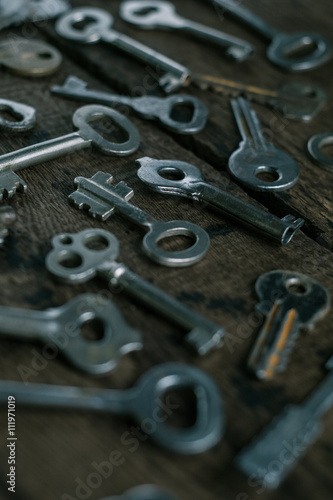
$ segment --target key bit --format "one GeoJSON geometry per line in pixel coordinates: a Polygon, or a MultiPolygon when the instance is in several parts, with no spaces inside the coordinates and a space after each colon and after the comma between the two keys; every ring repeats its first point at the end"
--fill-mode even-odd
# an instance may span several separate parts
{"type": "Polygon", "coordinates": [[[328,290],[318,282],[309,276],[296,272],[276,270],[262,275],[257,281],[255,286],[260,302],[257,306],[258,310],[267,316],[266,320],[254,345],[248,361],[248,366],[258,378],[267,380],[271,378],[277,373],[283,371],[286,367],[290,353],[298,336],[301,327],[313,328],[316,321],[323,317],[330,308],[330,296],[328,290]]]}
{"type": "Polygon", "coordinates": [[[1,247],[4,243],[5,238],[8,236],[8,226],[12,224],[16,221],[16,214],[13,208],[9,206],[3,206],[5,207],[0,207],[0,245],[1,247]]]}

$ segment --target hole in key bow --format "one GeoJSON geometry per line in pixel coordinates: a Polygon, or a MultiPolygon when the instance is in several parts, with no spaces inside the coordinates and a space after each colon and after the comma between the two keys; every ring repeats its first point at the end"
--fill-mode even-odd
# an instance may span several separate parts
{"type": "Polygon", "coordinates": [[[158,174],[165,179],[175,181],[179,181],[185,178],[185,173],[181,170],[175,167],[163,167],[158,170],[158,174]]]}
{"type": "Polygon", "coordinates": [[[88,121],[89,125],[105,139],[110,141],[110,136],[112,136],[112,142],[121,144],[129,140],[129,135],[127,131],[112,120],[111,118],[104,115],[103,117],[99,116],[91,117],[88,121]]]}
{"type": "Polygon", "coordinates": [[[306,284],[302,283],[300,279],[296,278],[292,278],[288,280],[286,284],[288,291],[296,295],[304,295],[308,292],[308,288],[306,284]]]}
{"type": "Polygon", "coordinates": [[[7,121],[8,122],[18,122],[22,121],[24,117],[21,114],[14,111],[8,106],[4,106],[0,108],[0,117],[7,121]]]}
{"type": "Polygon", "coordinates": [[[163,397],[163,404],[166,409],[165,412],[167,418],[166,422],[169,426],[177,428],[186,428],[192,427],[195,425],[197,418],[197,398],[193,389],[189,388],[183,388],[179,389],[173,389],[166,392],[163,397]]]}
{"type": "Polygon", "coordinates": [[[279,180],[280,176],[278,172],[275,168],[267,166],[259,166],[256,170],[255,174],[257,178],[263,181],[268,182],[274,182],[278,180],[279,180]]]}
{"type": "Polygon", "coordinates": [[[108,248],[109,244],[108,240],[103,236],[99,235],[90,235],[85,238],[83,243],[88,249],[96,251],[102,251],[108,248]]]}
{"type": "Polygon", "coordinates": [[[157,246],[164,251],[173,252],[177,252],[185,250],[191,247],[195,241],[195,239],[192,234],[173,234],[169,235],[165,235],[158,241],[157,246]]]}
{"type": "Polygon", "coordinates": [[[40,52],[39,54],[38,52],[38,57],[41,59],[47,60],[52,58],[52,54],[49,52],[40,52]]]}
{"type": "Polygon", "coordinates": [[[80,332],[83,338],[89,341],[98,341],[102,340],[105,334],[105,326],[102,320],[101,320],[97,318],[93,318],[93,319],[86,320],[81,326],[80,328],[80,332]]]}
{"type": "Polygon", "coordinates": [[[136,10],[135,10],[134,14],[138,16],[145,16],[149,14],[154,13],[159,11],[158,7],[140,7],[136,10]]]}
{"type": "Polygon", "coordinates": [[[86,18],[85,16],[83,20],[77,21],[72,24],[73,28],[79,31],[84,31],[86,27],[90,25],[91,23],[95,23],[96,21],[97,20],[93,18],[88,16],[86,18]]]}
{"type": "Polygon", "coordinates": [[[314,41],[309,37],[303,37],[302,39],[302,43],[300,42],[296,44],[295,44],[287,50],[285,52],[285,56],[291,59],[291,60],[295,59],[296,60],[311,55],[318,47],[317,43],[314,41]]]}
{"type": "Polygon", "coordinates": [[[73,240],[70,236],[64,235],[60,237],[59,240],[63,245],[68,245],[72,244],[73,240]]]}
{"type": "Polygon", "coordinates": [[[172,109],[170,115],[171,118],[176,121],[182,123],[186,123],[191,122],[194,112],[194,105],[191,103],[178,103],[180,104],[175,104],[172,109]]]}
{"type": "Polygon", "coordinates": [[[81,266],[83,261],[81,256],[78,254],[74,252],[65,252],[59,256],[58,263],[63,267],[72,269],[77,268],[81,266]]]}

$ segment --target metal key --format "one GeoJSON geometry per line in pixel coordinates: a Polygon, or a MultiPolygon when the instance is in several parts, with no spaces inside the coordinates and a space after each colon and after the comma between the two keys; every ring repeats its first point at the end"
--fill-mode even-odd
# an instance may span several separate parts
{"type": "Polygon", "coordinates": [[[299,335],[300,328],[305,326],[311,330],[314,326],[315,322],[326,314],[330,307],[330,296],[328,290],[317,281],[306,275],[296,272],[275,270],[264,274],[256,281],[256,289],[260,302],[256,308],[267,317],[264,325],[261,329],[248,360],[248,366],[259,379],[270,379],[277,373],[283,371],[286,367],[290,353],[299,335]]]}
{"type": "Polygon", "coordinates": [[[127,324],[123,318],[119,310],[111,301],[100,295],[82,294],[60,307],[40,311],[19,309],[0,306],[0,337],[29,342],[37,341],[59,350],[73,366],[91,374],[105,374],[115,369],[123,355],[134,350],[139,350],[143,347],[141,333],[127,324]],[[103,337],[99,340],[88,340],[81,334],[83,326],[91,321],[95,321],[103,326],[103,337]]]}
{"type": "Polygon", "coordinates": [[[54,18],[66,12],[70,7],[68,2],[64,0],[11,0],[10,2],[7,0],[0,0],[0,30],[7,27],[20,24],[25,21],[36,22],[54,18]]]}
{"type": "Polygon", "coordinates": [[[224,329],[186,307],[178,301],[139,277],[127,268],[125,264],[115,262],[119,252],[119,243],[115,236],[109,232],[101,229],[90,229],[76,234],[61,234],[54,237],[52,241],[53,249],[48,255],[46,261],[47,269],[60,280],[70,284],[83,283],[97,276],[105,278],[111,288],[116,290],[123,289],[137,299],[186,330],[190,330],[184,339],[201,355],[205,354],[213,348],[223,346],[224,329]],[[92,245],[97,245],[102,248],[94,250],[92,245]]]}
{"type": "Polygon", "coordinates": [[[333,172],[333,160],[330,156],[325,154],[322,150],[323,147],[333,144],[333,132],[324,132],[326,133],[317,134],[313,136],[308,140],[307,145],[307,150],[312,160],[318,165],[326,171],[333,172]]]}
{"type": "Polygon", "coordinates": [[[199,369],[182,363],[165,363],[152,368],[139,378],[137,382],[132,388],[124,390],[111,390],[86,387],[76,387],[35,384],[26,385],[19,382],[4,381],[0,382],[0,402],[8,404],[8,395],[15,397],[18,406],[25,405],[49,408],[58,408],[82,410],[86,410],[132,416],[141,427],[143,431],[147,430],[151,437],[157,444],[178,453],[191,454],[199,453],[208,450],[220,441],[224,431],[224,416],[221,398],[218,388],[212,378],[199,369]],[[167,420],[171,410],[163,410],[161,406],[164,395],[170,391],[185,388],[190,389],[196,397],[197,419],[191,427],[181,428],[174,428],[168,424],[167,420]]]}
{"type": "Polygon", "coordinates": [[[223,49],[226,56],[239,62],[246,60],[253,53],[253,46],[249,43],[236,37],[227,34],[219,30],[214,29],[184,18],[177,14],[175,7],[171,2],[156,0],[130,0],[122,2],[120,9],[120,15],[122,19],[139,27],[145,29],[172,29],[192,35],[211,43],[215,44],[223,49]]]}
{"type": "Polygon", "coordinates": [[[94,105],[89,105],[77,109],[73,116],[73,125],[79,129],[71,134],[30,146],[17,151],[0,156],[0,199],[6,196],[11,197],[15,194],[17,190],[26,191],[28,185],[14,172],[19,170],[87,148],[94,147],[108,155],[117,155],[122,156],[132,154],[140,146],[140,136],[138,131],[134,125],[124,116],[112,109],[104,106],[94,105]],[[128,139],[122,143],[112,142],[107,140],[90,126],[90,122],[104,117],[115,123],[127,133],[128,139]]]}
{"type": "Polygon", "coordinates": [[[92,90],[88,89],[86,82],[74,76],[68,77],[63,86],[51,86],[51,92],[66,98],[82,101],[109,105],[116,104],[126,105],[131,108],[141,116],[146,119],[156,119],[166,128],[174,132],[184,134],[194,134],[200,132],[206,125],[208,114],[208,110],[205,104],[197,98],[192,96],[179,94],[163,98],[152,96],[144,96],[133,98],[126,96],[112,94],[107,92],[92,90]],[[172,118],[172,112],[180,105],[186,105],[192,107],[192,116],[190,120],[185,122],[172,118]]]}
{"type": "Polygon", "coordinates": [[[131,55],[149,64],[166,72],[163,76],[159,78],[159,85],[168,93],[180,87],[189,83],[190,73],[187,68],[158,52],[123,34],[112,29],[113,17],[107,11],[97,8],[87,7],[74,9],[59,19],[56,24],[56,29],[59,35],[71,40],[84,43],[95,43],[101,41],[111,44],[131,55]],[[88,24],[82,30],[75,27],[76,23],[90,20],[88,24]]]}
{"type": "Polygon", "coordinates": [[[186,221],[178,220],[166,222],[162,222],[155,219],[149,214],[129,203],[130,199],[134,196],[134,191],[123,181],[114,186],[112,184],[113,177],[109,173],[98,172],[90,179],[82,177],[77,177],[74,182],[78,189],[69,196],[69,200],[79,209],[89,209],[89,215],[104,221],[116,212],[130,220],[148,232],[143,239],[142,246],[148,257],[160,264],[171,267],[183,267],[191,265],[201,260],[209,249],[210,241],[208,234],[201,227],[186,221]],[[178,251],[169,251],[161,249],[157,244],[163,239],[171,237],[181,235],[188,236],[194,241],[193,245],[186,249],[178,251]]]}
{"type": "Polygon", "coordinates": [[[265,89],[254,85],[248,85],[223,78],[200,74],[201,75],[193,75],[192,81],[202,89],[210,88],[216,91],[233,97],[240,96],[246,97],[248,100],[272,107],[282,113],[287,119],[300,120],[307,122],[313,119],[324,106],[327,101],[327,94],[320,88],[313,85],[296,82],[289,82],[282,85],[276,90],[265,89]]]}
{"type": "Polygon", "coordinates": [[[167,492],[155,486],[151,485],[142,485],[137,487],[129,489],[124,495],[118,496],[106,497],[100,500],[177,500],[174,496],[167,492]]]}
{"type": "Polygon", "coordinates": [[[278,487],[322,432],[323,428],[320,419],[333,406],[333,356],[327,362],[326,367],[329,371],[325,378],[300,406],[289,405],[247,446],[239,454],[236,459],[236,466],[246,474],[267,487],[272,489],[278,487]]]}
{"type": "Polygon", "coordinates": [[[231,14],[237,19],[246,24],[265,38],[271,41],[266,53],[268,58],[272,63],[289,71],[304,71],[313,69],[324,63],[331,57],[332,49],[330,42],[325,38],[318,34],[314,33],[300,32],[289,34],[278,30],[244,7],[240,3],[233,0],[211,0],[216,4],[220,6],[231,14]],[[297,57],[296,52],[303,48],[313,48],[310,53],[297,57]]]}
{"type": "Polygon", "coordinates": [[[16,132],[26,131],[30,129],[35,125],[36,119],[36,111],[33,107],[10,100],[0,98],[0,112],[4,111],[8,113],[15,118],[15,121],[5,119],[0,115],[0,128],[7,129],[11,131],[18,131],[16,132]]]}
{"type": "Polygon", "coordinates": [[[295,185],[299,177],[299,169],[297,164],[293,158],[286,153],[278,149],[271,143],[266,140],[263,134],[260,123],[256,114],[246,99],[240,98],[231,101],[231,105],[242,139],[238,149],[231,154],[228,163],[228,170],[240,183],[251,189],[258,191],[282,191],[290,188],[295,185]]]}
{"type": "Polygon", "coordinates": [[[137,174],[141,181],[157,192],[186,197],[198,201],[204,202],[210,207],[222,213],[237,222],[259,232],[285,245],[290,241],[295,233],[302,227],[304,220],[288,215],[281,219],[267,212],[242,201],[228,193],[205,182],[201,172],[197,167],[185,162],[170,160],[157,160],[147,157],[135,160],[140,167],[137,174]],[[171,179],[164,177],[170,173],[178,179],[171,179]]]}
{"type": "Polygon", "coordinates": [[[2,247],[4,243],[5,239],[8,235],[9,234],[8,227],[9,225],[13,224],[16,220],[16,214],[13,208],[9,206],[3,206],[1,207],[0,208],[0,247],[2,247]]]}
{"type": "Polygon", "coordinates": [[[0,42],[0,64],[4,66],[12,72],[23,76],[40,77],[50,75],[59,69],[62,61],[62,57],[59,51],[47,43],[37,40],[29,40],[15,36],[15,38],[9,38],[0,42]]]}

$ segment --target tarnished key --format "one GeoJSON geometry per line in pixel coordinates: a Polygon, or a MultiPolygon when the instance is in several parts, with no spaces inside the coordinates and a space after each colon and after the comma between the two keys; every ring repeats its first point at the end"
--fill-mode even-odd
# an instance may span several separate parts
{"type": "Polygon", "coordinates": [[[126,21],[144,29],[171,29],[193,35],[207,42],[213,43],[223,49],[226,56],[239,62],[246,60],[253,53],[253,46],[249,43],[236,37],[185,18],[177,14],[175,7],[171,2],[159,0],[129,0],[122,2],[120,8],[120,16],[126,21]]]}
{"type": "Polygon", "coordinates": [[[86,410],[132,416],[141,427],[157,444],[175,452],[186,454],[195,454],[208,450],[220,441],[224,431],[224,413],[219,389],[211,377],[198,368],[180,363],[164,363],[152,368],[139,378],[137,382],[132,388],[120,391],[87,387],[77,387],[36,384],[27,385],[19,382],[5,381],[0,381],[0,403],[8,404],[8,395],[14,396],[18,406],[26,405],[36,407],[86,410]],[[163,399],[166,394],[177,389],[190,389],[196,399],[196,421],[191,427],[181,428],[175,428],[168,424],[168,418],[173,410],[163,411],[163,399]]]}
{"type": "Polygon", "coordinates": [[[324,63],[331,57],[332,51],[331,43],[324,37],[316,33],[300,32],[288,34],[278,30],[244,7],[241,2],[233,0],[211,0],[215,3],[231,14],[237,19],[246,24],[265,38],[271,41],[266,53],[269,60],[274,64],[288,71],[304,71],[313,69],[324,63]],[[305,55],[299,55],[297,58],[297,52],[303,48],[312,49],[305,55]]]}
{"type": "Polygon", "coordinates": [[[115,369],[123,355],[134,350],[142,349],[142,340],[141,333],[127,324],[124,320],[119,310],[111,301],[100,295],[84,294],[73,299],[60,307],[40,311],[19,309],[0,306],[0,337],[29,342],[40,342],[56,349],[63,354],[72,365],[90,374],[105,374],[115,369]],[[81,334],[84,325],[93,321],[102,327],[102,337],[98,340],[88,340],[81,334]]]}
{"type": "Polygon", "coordinates": [[[253,441],[240,452],[236,458],[236,465],[247,476],[259,481],[268,488],[277,488],[283,481],[297,463],[305,454],[308,449],[316,440],[323,430],[320,419],[333,405],[333,356],[327,362],[326,367],[329,371],[325,378],[300,406],[288,405],[279,416],[274,419],[253,441]]]}
{"type": "Polygon", "coordinates": [[[8,226],[12,224],[16,221],[16,214],[13,208],[9,206],[4,206],[0,207],[0,247],[4,244],[5,238],[9,235],[8,226]]]}
{"type": "Polygon", "coordinates": [[[51,86],[51,92],[66,98],[88,102],[110,105],[115,104],[125,105],[131,108],[143,118],[148,119],[156,119],[166,128],[174,132],[184,134],[194,134],[199,132],[205,127],[208,114],[208,110],[206,106],[202,101],[195,97],[190,95],[178,94],[162,98],[148,95],[134,98],[126,96],[112,94],[107,92],[92,90],[88,89],[86,82],[74,76],[69,76],[63,86],[51,86]],[[172,112],[180,105],[189,106],[192,110],[192,116],[190,120],[186,121],[181,121],[172,117],[172,112]]]}
{"type": "Polygon", "coordinates": [[[160,86],[168,93],[180,87],[189,83],[190,73],[187,68],[158,52],[123,34],[112,29],[113,18],[107,11],[97,8],[88,7],[74,9],[59,19],[56,24],[56,29],[59,35],[71,40],[84,43],[95,43],[101,41],[108,43],[124,51],[132,56],[166,72],[158,81],[160,86]],[[75,27],[79,22],[90,21],[83,29],[75,27]]]}
{"type": "Polygon", "coordinates": [[[305,326],[309,329],[313,328],[316,321],[325,315],[330,307],[330,296],[328,290],[317,281],[306,275],[297,272],[276,270],[263,274],[256,282],[256,289],[260,302],[257,306],[258,310],[267,316],[265,323],[260,331],[248,360],[248,366],[259,379],[269,379],[286,368],[287,362],[295,342],[299,336],[300,328],[305,326]]]}
{"type": "Polygon", "coordinates": [[[16,120],[8,120],[0,115],[0,128],[8,129],[9,130],[18,132],[22,132],[26,131],[30,129],[35,125],[36,119],[36,111],[33,107],[14,101],[0,98],[0,112],[3,111],[9,113],[16,120]]]}
{"type": "Polygon", "coordinates": [[[15,36],[14,38],[8,37],[7,39],[0,41],[0,65],[4,66],[12,72],[23,76],[40,77],[50,75],[59,69],[62,61],[62,57],[59,51],[52,46],[40,40],[30,40],[15,36]]]}
{"type": "Polygon", "coordinates": [[[201,356],[215,347],[219,347],[223,345],[225,333],[224,329],[186,307],[178,301],[139,277],[127,268],[125,264],[116,262],[119,251],[119,243],[115,236],[109,232],[101,229],[90,229],[76,234],[61,234],[54,237],[52,241],[53,249],[48,255],[46,261],[46,266],[51,273],[63,282],[73,284],[85,282],[97,276],[101,276],[107,280],[110,288],[116,290],[123,289],[137,299],[186,330],[190,330],[184,338],[201,356]],[[98,246],[99,250],[94,250],[94,245],[98,246]]]}
{"type": "Polygon", "coordinates": [[[26,191],[28,185],[14,172],[16,171],[87,148],[93,147],[108,155],[117,155],[122,156],[131,154],[140,146],[140,136],[138,131],[134,125],[124,116],[112,109],[104,106],[94,105],[89,105],[77,109],[73,116],[73,125],[79,129],[70,134],[24,148],[20,150],[0,156],[0,200],[6,196],[11,197],[18,191],[26,191]],[[122,143],[108,141],[93,128],[89,123],[104,117],[116,124],[127,133],[128,139],[122,143]]]}
{"type": "Polygon", "coordinates": [[[209,88],[213,90],[233,97],[242,96],[247,98],[248,100],[272,107],[282,113],[287,119],[300,120],[307,122],[313,119],[324,106],[327,101],[327,94],[320,88],[313,85],[296,82],[288,82],[282,85],[276,90],[271,90],[259,87],[255,85],[248,85],[235,81],[213,76],[200,74],[192,76],[192,81],[199,87],[203,89],[209,88]]]}
{"type": "Polygon", "coordinates": [[[197,201],[205,202],[208,206],[222,213],[233,220],[253,230],[258,231],[284,245],[288,243],[304,223],[304,219],[296,219],[293,215],[288,215],[281,219],[267,212],[242,201],[214,186],[205,182],[201,172],[197,167],[188,163],[175,160],[159,160],[145,157],[135,161],[140,167],[137,174],[141,181],[157,192],[187,197],[197,201]],[[168,178],[171,173],[173,179],[168,178]]]}
{"type": "Polygon", "coordinates": [[[151,485],[142,485],[137,487],[132,488],[122,495],[118,496],[106,497],[100,500],[178,500],[174,496],[167,492],[155,486],[151,485]]]}
{"type": "Polygon", "coordinates": [[[242,139],[238,149],[231,154],[228,163],[228,168],[231,174],[242,184],[251,189],[258,191],[282,191],[290,188],[295,185],[299,177],[299,169],[297,164],[293,158],[286,153],[278,149],[271,143],[266,140],[263,134],[259,120],[255,112],[251,107],[249,102],[243,98],[239,98],[235,100],[231,100],[231,105],[242,139]]]}
{"type": "Polygon", "coordinates": [[[129,203],[130,199],[134,196],[134,191],[123,181],[114,186],[112,184],[113,177],[109,173],[98,172],[90,179],[78,177],[74,180],[78,190],[69,196],[69,200],[79,209],[89,209],[89,215],[104,221],[116,212],[135,223],[143,229],[148,232],[143,239],[142,246],[145,253],[154,261],[160,264],[171,267],[184,267],[196,263],[204,257],[210,246],[210,239],[206,231],[194,224],[187,221],[178,220],[166,222],[162,222],[155,219],[149,214],[129,203]],[[178,251],[170,251],[164,250],[157,245],[163,239],[180,235],[189,236],[193,241],[193,245],[186,249],[178,251]]]}

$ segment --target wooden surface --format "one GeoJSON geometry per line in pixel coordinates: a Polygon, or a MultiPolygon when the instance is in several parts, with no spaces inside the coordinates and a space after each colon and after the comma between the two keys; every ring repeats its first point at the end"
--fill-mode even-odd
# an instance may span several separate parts
{"type": "MultiPolygon", "coordinates": [[[[232,464],[234,457],[288,403],[299,404],[325,376],[325,363],[332,354],[332,312],[319,322],[311,333],[304,331],[297,342],[287,370],[269,382],[256,381],[246,370],[246,360],[263,320],[255,311],[257,300],[253,285],[261,274],[273,269],[293,270],[311,275],[332,291],[333,264],[332,175],[313,164],[306,154],[305,145],[311,135],[332,129],[332,111],[331,62],[311,72],[296,76],[284,73],[270,65],[265,56],[265,43],[228,17],[222,18],[207,1],[174,1],[180,13],[253,42],[256,48],[254,58],[240,65],[228,62],[217,49],[174,33],[143,32],[122,22],[117,15],[119,2],[89,1],[90,5],[108,8],[115,17],[115,27],[187,65],[195,73],[206,73],[273,88],[287,81],[296,80],[319,85],[328,93],[329,101],[324,110],[308,125],[285,120],[281,115],[262,106],[254,105],[263,124],[272,134],[275,145],[289,152],[298,162],[301,174],[298,184],[288,192],[265,196],[247,193],[230,179],[226,172],[227,159],[240,140],[227,97],[189,87],[185,91],[205,101],[211,111],[207,127],[199,135],[188,137],[167,133],[156,124],[130,115],[142,135],[140,150],[128,158],[110,158],[90,149],[31,168],[19,173],[28,185],[28,193],[16,195],[10,202],[19,216],[1,253],[0,268],[1,305],[37,309],[59,306],[80,293],[108,291],[107,283],[99,280],[75,286],[56,283],[46,270],[44,263],[53,236],[61,232],[77,232],[87,228],[100,227],[112,231],[120,240],[120,259],[141,276],[225,328],[228,333],[224,347],[203,358],[193,355],[181,341],[182,331],[123,294],[113,294],[113,298],[130,324],[141,330],[145,349],[124,357],[114,373],[100,378],[92,378],[75,370],[60,357],[42,362],[36,370],[36,355],[42,356],[42,346],[5,340],[0,343],[0,375],[2,379],[21,380],[22,368],[31,369],[29,382],[121,389],[131,387],[142,373],[156,364],[169,361],[182,361],[199,367],[211,375],[218,384],[223,398],[227,422],[225,436],[213,450],[194,456],[182,456],[160,449],[149,440],[140,443],[136,451],[121,441],[121,436],[134,425],[130,420],[85,412],[57,411],[17,408],[17,500],[97,499],[120,494],[137,484],[152,483],[168,489],[180,499],[231,500],[303,500],[307,499],[328,500],[332,498],[333,412],[328,412],[323,420],[323,433],[277,491],[269,492],[242,475],[232,464]],[[141,251],[142,231],[116,214],[104,223],[95,221],[69,205],[67,197],[74,189],[73,180],[78,174],[89,178],[99,170],[112,174],[116,182],[124,179],[135,191],[134,204],[162,220],[186,219],[205,228],[211,236],[211,247],[206,258],[191,268],[171,269],[153,264],[141,251]],[[280,217],[289,213],[303,217],[307,223],[287,247],[280,247],[187,200],[153,194],[136,178],[135,159],[143,156],[187,161],[199,167],[209,182],[254,205],[264,206],[280,217]],[[80,497],[75,490],[79,480],[85,483],[94,469],[93,463],[107,461],[113,450],[118,450],[124,458],[109,477],[102,480],[100,486],[80,497]]],[[[47,39],[63,51],[64,61],[60,71],[47,79],[27,79],[15,76],[1,68],[1,95],[36,107],[38,119],[34,130],[22,135],[1,133],[0,154],[72,132],[72,114],[80,104],[49,95],[51,84],[62,84],[70,73],[82,78],[93,88],[135,95],[141,92],[149,74],[146,66],[105,45],[79,46],[63,40],[56,35],[50,21],[38,29],[29,25],[6,32],[47,39]]],[[[330,37],[332,29],[333,4],[328,0],[281,0],[278,4],[256,0],[245,3],[283,30],[316,31],[330,37]]],[[[6,476],[7,472],[7,413],[3,407],[0,413],[1,498],[7,498],[6,476]]],[[[160,94],[156,86],[147,93],[160,94]]],[[[75,0],[73,6],[88,5],[75,0]]]]}

